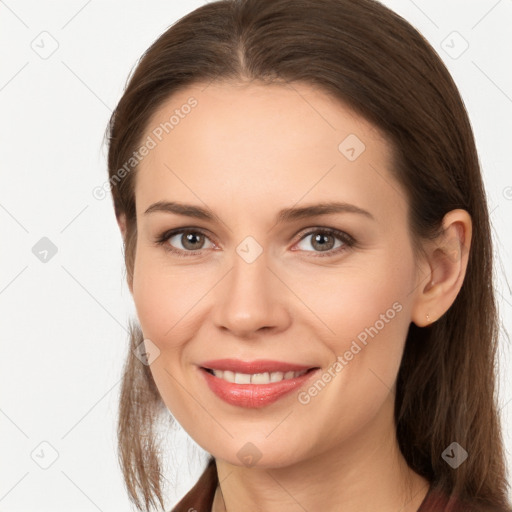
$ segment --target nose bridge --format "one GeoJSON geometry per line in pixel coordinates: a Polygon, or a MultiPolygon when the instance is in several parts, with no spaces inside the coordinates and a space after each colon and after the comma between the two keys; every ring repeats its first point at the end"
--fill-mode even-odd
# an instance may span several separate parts
{"type": "Polygon", "coordinates": [[[261,246],[257,247],[253,240],[245,240],[237,247],[232,260],[233,264],[231,270],[225,278],[224,285],[218,289],[215,320],[218,327],[227,329],[239,336],[247,336],[263,328],[281,328],[287,323],[287,314],[283,303],[284,297],[283,293],[278,291],[278,281],[269,268],[268,254],[261,246]]]}

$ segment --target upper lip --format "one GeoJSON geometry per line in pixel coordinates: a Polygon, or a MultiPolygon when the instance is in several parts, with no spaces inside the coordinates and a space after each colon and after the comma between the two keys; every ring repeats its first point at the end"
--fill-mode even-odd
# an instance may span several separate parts
{"type": "Polygon", "coordinates": [[[298,371],[306,370],[318,367],[285,362],[270,360],[261,360],[245,361],[234,359],[219,359],[206,361],[200,364],[201,367],[213,370],[231,371],[235,373],[254,374],[256,373],[298,371]]]}

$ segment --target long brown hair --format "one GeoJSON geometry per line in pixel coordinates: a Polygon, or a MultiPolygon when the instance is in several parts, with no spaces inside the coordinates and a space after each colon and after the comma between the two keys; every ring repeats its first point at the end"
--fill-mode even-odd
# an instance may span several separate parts
{"type": "MultiPolygon", "coordinates": [[[[452,209],[463,208],[471,214],[473,234],[466,277],[453,306],[435,323],[423,329],[411,323],[397,380],[395,407],[398,443],[409,466],[445,494],[484,505],[508,507],[503,445],[495,394],[495,360],[498,340],[497,317],[493,288],[493,263],[488,210],[472,131],[462,99],[446,67],[427,41],[404,19],[374,0],[220,0],[204,5],[175,22],[142,56],[108,125],[108,169],[116,216],[126,215],[125,258],[128,281],[132,280],[137,234],[134,185],[137,168],[118,173],[141,144],[151,116],[177,90],[193,84],[227,80],[313,84],[338,99],[383,131],[391,142],[395,157],[394,175],[407,192],[410,231],[415,244],[438,233],[443,216],[452,209]],[[467,460],[455,470],[442,459],[442,452],[455,441],[469,453],[467,460]]],[[[129,495],[139,509],[163,504],[161,463],[154,425],[164,408],[148,367],[135,358],[134,349],[143,340],[139,327],[131,325],[129,353],[124,371],[118,423],[119,457],[129,495]]]]}

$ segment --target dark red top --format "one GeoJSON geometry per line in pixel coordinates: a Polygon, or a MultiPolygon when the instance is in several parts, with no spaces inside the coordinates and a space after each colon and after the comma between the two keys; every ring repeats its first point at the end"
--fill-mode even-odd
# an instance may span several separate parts
{"type": "MultiPolygon", "coordinates": [[[[170,512],[211,512],[215,491],[218,484],[218,477],[214,458],[211,457],[206,468],[195,485],[170,512]]],[[[471,504],[465,504],[459,501],[452,499],[450,503],[445,495],[438,491],[431,485],[427,494],[417,511],[418,512],[510,512],[504,509],[495,507],[483,507],[471,504]]]]}

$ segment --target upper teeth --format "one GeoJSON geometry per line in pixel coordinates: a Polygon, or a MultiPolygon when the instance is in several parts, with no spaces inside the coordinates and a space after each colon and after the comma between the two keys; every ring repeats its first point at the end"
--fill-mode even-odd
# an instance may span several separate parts
{"type": "Polygon", "coordinates": [[[267,384],[273,382],[278,382],[286,379],[290,379],[298,377],[306,373],[308,369],[295,372],[294,371],[282,372],[268,372],[253,374],[236,373],[231,371],[212,370],[214,375],[217,377],[232,383],[243,384],[267,384]]]}

